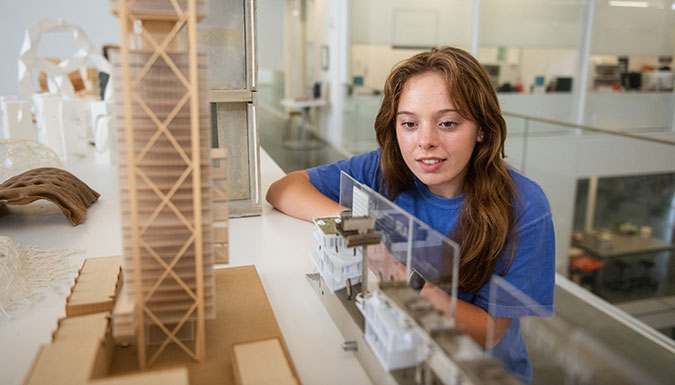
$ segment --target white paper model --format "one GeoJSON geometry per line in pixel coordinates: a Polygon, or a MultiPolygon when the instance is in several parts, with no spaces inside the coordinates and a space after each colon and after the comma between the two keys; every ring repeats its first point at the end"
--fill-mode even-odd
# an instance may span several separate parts
{"type": "Polygon", "coordinates": [[[331,292],[345,288],[348,280],[352,286],[361,281],[361,272],[362,258],[360,248],[352,247],[350,248],[346,247],[346,242],[344,238],[338,235],[335,226],[341,219],[338,217],[323,217],[313,219],[316,229],[314,233],[316,241],[315,247],[310,253],[311,258],[320,274],[331,292]]]}
{"type": "Polygon", "coordinates": [[[365,332],[365,339],[384,369],[388,371],[416,366],[423,360],[424,355],[422,350],[423,341],[416,330],[412,328],[398,308],[388,303],[382,292],[376,291],[365,296],[361,301],[357,301],[357,305],[366,319],[365,332]]]}

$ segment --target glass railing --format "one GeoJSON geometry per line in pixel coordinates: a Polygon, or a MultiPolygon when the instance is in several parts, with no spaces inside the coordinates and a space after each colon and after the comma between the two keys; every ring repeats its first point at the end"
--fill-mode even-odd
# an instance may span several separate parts
{"type": "Polygon", "coordinates": [[[637,320],[662,332],[665,337],[675,338],[675,248],[673,236],[675,229],[675,130],[638,131],[605,129],[504,112],[508,127],[506,146],[507,161],[511,166],[539,184],[549,199],[556,231],[556,269],[560,273],[633,317],[626,316],[630,323],[637,320]]]}
{"type": "Polygon", "coordinates": [[[611,243],[623,240],[619,236],[634,235],[638,238],[648,240],[654,237],[670,244],[675,223],[673,216],[673,191],[675,187],[675,131],[666,131],[636,134],[562,122],[505,112],[504,116],[509,129],[505,147],[508,163],[514,168],[535,181],[543,188],[549,198],[556,226],[558,272],[567,273],[568,260],[567,255],[570,244],[582,245],[601,244],[603,240],[583,239],[585,235],[591,235],[605,240],[603,248],[608,249],[619,247],[611,243]],[[646,212],[625,201],[640,202],[644,197],[649,201],[660,200],[660,207],[652,207],[646,212]],[[653,185],[651,190],[636,185],[653,185]],[[595,231],[605,231],[601,234],[583,234],[595,231]],[[611,186],[606,185],[605,180],[611,180],[611,186]],[[638,196],[646,194],[654,195],[650,197],[638,196]]]}

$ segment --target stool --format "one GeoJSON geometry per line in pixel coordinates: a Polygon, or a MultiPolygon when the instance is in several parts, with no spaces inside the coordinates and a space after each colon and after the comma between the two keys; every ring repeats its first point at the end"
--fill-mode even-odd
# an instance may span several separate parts
{"type": "Polygon", "coordinates": [[[326,105],[326,101],[321,99],[316,100],[312,99],[307,100],[301,99],[282,99],[280,104],[290,110],[289,115],[289,119],[284,129],[282,137],[282,145],[285,149],[292,150],[311,150],[318,149],[324,146],[326,143],[315,135],[314,125],[312,121],[311,110],[326,105]],[[296,112],[299,108],[299,114],[296,112]]]}
{"type": "Polygon", "coordinates": [[[284,128],[282,135],[282,144],[292,143],[294,141],[298,141],[300,134],[299,135],[300,130],[304,130],[304,122],[302,117],[300,111],[290,111],[288,114],[288,120],[284,128]]]}
{"type": "Polygon", "coordinates": [[[628,262],[619,259],[613,262],[613,264],[619,271],[615,279],[607,282],[605,285],[611,289],[619,291],[623,291],[627,293],[631,292],[632,288],[632,280],[630,280],[627,273],[630,266],[628,262]]]}
{"type": "Polygon", "coordinates": [[[603,262],[593,259],[586,255],[570,258],[569,265],[570,273],[578,278],[578,285],[589,287],[591,292],[597,293],[597,288],[598,274],[603,265],[603,262]]]}
{"type": "Polygon", "coordinates": [[[651,273],[653,268],[655,264],[653,260],[645,258],[640,260],[639,263],[642,269],[642,275],[633,278],[632,281],[635,287],[646,287],[655,290],[658,286],[657,281],[652,278],[651,273]]]}

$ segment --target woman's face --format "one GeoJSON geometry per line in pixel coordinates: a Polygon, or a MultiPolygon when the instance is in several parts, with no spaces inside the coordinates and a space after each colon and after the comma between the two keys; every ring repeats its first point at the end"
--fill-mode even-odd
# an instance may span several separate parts
{"type": "Polygon", "coordinates": [[[463,181],[476,143],[482,141],[475,122],[463,119],[456,110],[448,92],[445,78],[438,73],[428,72],[410,78],[404,85],[397,109],[396,128],[397,140],[405,163],[417,178],[421,180],[435,195],[447,198],[455,197],[461,193],[463,181]]]}

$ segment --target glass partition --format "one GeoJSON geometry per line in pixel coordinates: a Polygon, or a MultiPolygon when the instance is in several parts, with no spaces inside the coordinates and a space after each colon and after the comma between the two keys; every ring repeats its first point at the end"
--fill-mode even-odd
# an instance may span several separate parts
{"type": "Polygon", "coordinates": [[[509,126],[506,148],[509,163],[541,186],[549,199],[556,231],[556,269],[595,294],[616,305],[671,337],[675,321],[675,308],[668,302],[675,297],[675,263],[673,237],[675,226],[675,133],[671,131],[632,134],[505,113],[509,126]]]}
{"type": "Polygon", "coordinates": [[[637,384],[652,385],[663,384],[648,372],[623,358],[589,335],[579,330],[572,330],[568,336],[567,366],[571,369],[566,372],[566,378],[569,383],[588,385],[601,383],[616,384],[637,384]]]}
{"type": "MultiPolygon", "coordinates": [[[[505,306],[526,307],[532,316],[512,321],[519,322],[535,372],[533,383],[539,383],[567,385],[616,384],[665,384],[662,371],[657,375],[637,363],[630,361],[618,352],[588,333],[581,327],[567,322],[564,317],[551,317],[552,311],[544,307],[514,287],[503,278],[495,275],[491,279],[490,302],[489,314],[495,314],[496,303],[505,306]],[[546,378],[538,378],[537,373],[545,361],[546,378]]],[[[488,345],[493,337],[493,328],[488,328],[488,345]]],[[[574,313],[576,309],[563,309],[563,312],[574,313]]],[[[555,306],[562,306],[559,302],[555,306]]]]}

